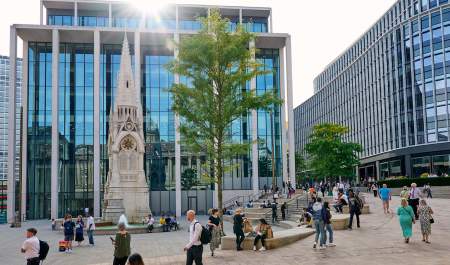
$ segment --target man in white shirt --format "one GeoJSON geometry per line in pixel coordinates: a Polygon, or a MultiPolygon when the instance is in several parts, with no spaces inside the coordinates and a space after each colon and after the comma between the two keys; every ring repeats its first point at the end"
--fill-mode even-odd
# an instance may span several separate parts
{"type": "Polygon", "coordinates": [[[40,246],[38,238],[36,237],[37,231],[35,228],[28,228],[26,234],[27,239],[24,242],[21,249],[21,252],[24,253],[25,257],[27,261],[27,265],[39,265],[40,261],[39,256],[40,246]]]}
{"type": "Polygon", "coordinates": [[[189,243],[184,247],[184,251],[187,251],[187,258],[186,265],[192,265],[195,260],[195,265],[202,265],[202,259],[203,247],[200,239],[203,227],[195,218],[195,211],[189,210],[186,215],[187,215],[187,220],[190,224],[189,229],[189,243]]]}
{"type": "Polygon", "coordinates": [[[412,183],[411,186],[411,188],[409,194],[409,198],[408,202],[409,204],[413,209],[415,216],[415,217],[417,221],[419,217],[418,215],[418,211],[417,211],[419,203],[420,197],[421,192],[416,183],[412,183]]]}
{"type": "Polygon", "coordinates": [[[152,233],[152,231],[154,227],[155,220],[151,214],[149,214],[147,221],[147,228],[149,233],[152,233]]]}
{"type": "Polygon", "coordinates": [[[89,213],[88,212],[87,227],[87,233],[89,240],[89,244],[92,246],[94,246],[94,240],[93,235],[95,228],[95,221],[91,214],[89,213]]]}

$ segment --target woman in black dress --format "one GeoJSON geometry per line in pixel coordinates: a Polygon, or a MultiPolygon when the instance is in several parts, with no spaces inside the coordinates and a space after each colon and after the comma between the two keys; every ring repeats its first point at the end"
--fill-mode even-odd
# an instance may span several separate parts
{"type": "Polygon", "coordinates": [[[84,223],[81,215],[79,215],[76,222],[75,229],[76,227],[75,234],[75,241],[77,241],[78,245],[79,246],[80,246],[82,241],[84,241],[83,231],[84,229],[84,223]]]}
{"type": "Polygon", "coordinates": [[[211,216],[209,217],[208,224],[212,236],[210,244],[211,256],[214,256],[214,250],[219,247],[219,246],[221,242],[221,227],[219,213],[218,209],[212,209],[211,212],[211,216]]]}
{"type": "Polygon", "coordinates": [[[242,246],[241,248],[241,243],[244,241],[245,237],[243,230],[243,225],[244,219],[242,215],[241,214],[241,210],[240,208],[235,211],[235,214],[233,218],[234,223],[233,226],[233,232],[235,233],[236,237],[236,243],[237,251],[243,250],[242,246]]]}

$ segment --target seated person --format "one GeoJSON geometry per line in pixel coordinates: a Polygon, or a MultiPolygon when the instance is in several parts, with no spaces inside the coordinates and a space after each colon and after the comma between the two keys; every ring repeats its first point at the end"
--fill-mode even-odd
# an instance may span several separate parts
{"type": "Polygon", "coordinates": [[[306,227],[312,227],[313,221],[313,217],[311,213],[307,211],[305,211],[299,221],[299,225],[297,226],[301,226],[306,225],[306,227]]]}
{"type": "Polygon", "coordinates": [[[165,218],[165,232],[170,232],[171,228],[171,222],[172,222],[170,217],[168,214],[165,218]]]}
{"type": "Polygon", "coordinates": [[[159,220],[159,224],[163,227],[163,232],[166,232],[166,226],[165,219],[164,215],[162,215],[159,220]]]}
{"type": "Polygon", "coordinates": [[[261,240],[262,247],[258,250],[263,251],[265,251],[265,239],[267,238],[267,234],[269,227],[265,219],[261,218],[260,220],[259,218],[260,224],[255,228],[256,236],[254,240],[254,245],[253,250],[255,251],[257,250],[256,247],[259,240],[261,240]]]}
{"type": "Polygon", "coordinates": [[[178,223],[176,219],[176,217],[174,214],[171,218],[170,223],[170,229],[174,229],[172,230],[177,231],[179,228],[178,223]]]}
{"type": "Polygon", "coordinates": [[[147,224],[147,229],[149,233],[152,233],[152,231],[154,227],[154,223],[155,221],[151,214],[149,214],[147,218],[146,216],[147,224]]]}
{"type": "Polygon", "coordinates": [[[262,204],[259,206],[262,208],[266,208],[266,201],[264,200],[262,204]]]}
{"type": "Polygon", "coordinates": [[[339,192],[338,194],[338,198],[335,202],[334,207],[337,213],[343,213],[343,206],[344,206],[348,205],[348,201],[347,197],[343,192],[339,192]]]}

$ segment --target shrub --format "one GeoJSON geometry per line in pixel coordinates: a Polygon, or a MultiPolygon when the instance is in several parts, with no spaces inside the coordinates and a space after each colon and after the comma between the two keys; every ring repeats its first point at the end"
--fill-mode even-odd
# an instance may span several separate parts
{"type": "Polygon", "coordinates": [[[428,183],[432,186],[450,186],[450,177],[439,177],[427,178],[421,177],[419,178],[405,178],[400,179],[384,180],[378,181],[378,185],[386,184],[391,188],[397,188],[405,186],[406,186],[410,187],[411,183],[416,183],[418,187],[421,187],[428,183]]]}

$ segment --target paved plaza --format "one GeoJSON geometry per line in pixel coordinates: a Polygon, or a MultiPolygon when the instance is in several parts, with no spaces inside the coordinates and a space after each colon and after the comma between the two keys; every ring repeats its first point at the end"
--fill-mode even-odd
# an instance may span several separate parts
{"type": "MultiPolygon", "coordinates": [[[[450,243],[448,239],[450,234],[450,213],[449,200],[443,199],[434,199],[429,202],[435,213],[434,217],[437,223],[433,225],[430,245],[421,242],[420,225],[416,224],[414,228],[414,236],[410,244],[404,244],[396,215],[384,215],[381,208],[380,201],[369,198],[368,202],[371,208],[371,215],[362,215],[362,228],[351,231],[335,231],[335,241],[337,247],[324,250],[312,250],[313,236],[282,248],[268,251],[263,253],[250,251],[237,252],[233,251],[217,251],[215,258],[209,256],[209,247],[206,247],[204,264],[309,264],[356,264],[428,264],[439,265],[449,264],[450,256],[450,243]]],[[[24,264],[22,255],[19,251],[26,227],[34,226],[39,229],[38,237],[50,243],[51,249],[48,259],[44,264],[85,265],[102,265],[112,264],[112,247],[108,236],[96,236],[96,247],[83,246],[74,248],[73,254],[57,253],[57,241],[62,238],[62,234],[58,232],[51,232],[48,223],[43,221],[27,222],[22,229],[12,229],[5,225],[0,226],[0,263],[9,265],[24,264]]],[[[168,265],[185,263],[185,256],[182,249],[188,237],[187,229],[178,232],[132,235],[132,252],[137,252],[142,254],[146,260],[146,264],[161,264],[168,265]]],[[[394,197],[393,203],[395,209],[399,204],[399,197],[394,197]]],[[[226,232],[231,234],[231,225],[226,223],[226,232]]],[[[206,217],[202,217],[202,221],[206,222],[206,217]]]]}

